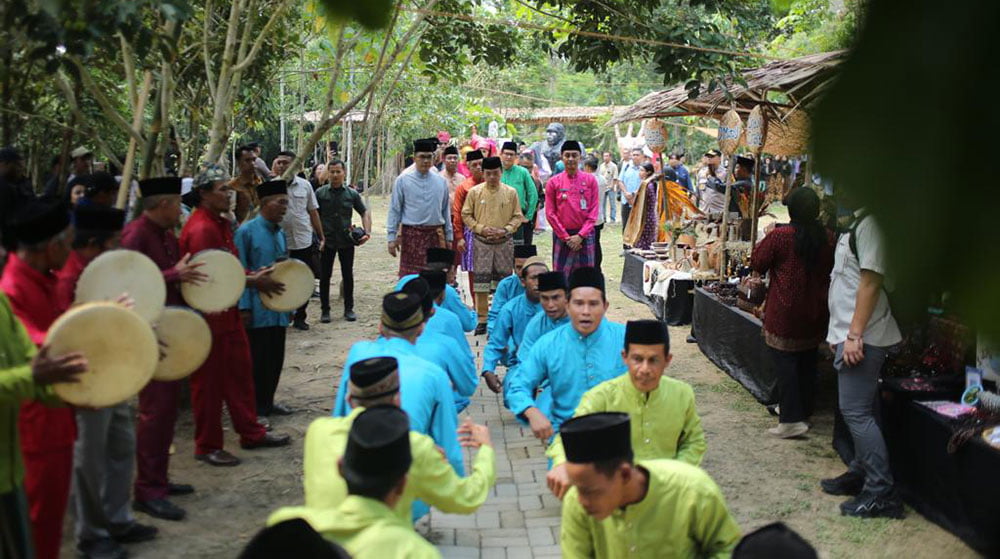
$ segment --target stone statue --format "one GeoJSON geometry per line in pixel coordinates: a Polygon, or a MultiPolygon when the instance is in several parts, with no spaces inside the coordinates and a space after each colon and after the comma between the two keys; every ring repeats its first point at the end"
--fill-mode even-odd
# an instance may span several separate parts
{"type": "MultiPolygon", "coordinates": [[[[531,148],[535,155],[535,160],[540,166],[544,168],[546,163],[548,172],[554,172],[557,162],[561,160],[561,149],[565,139],[565,128],[563,124],[556,122],[551,122],[546,129],[546,140],[535,142],[531,148]]],[[[582,142],[580,147],[583,148],[582,142]]]]}

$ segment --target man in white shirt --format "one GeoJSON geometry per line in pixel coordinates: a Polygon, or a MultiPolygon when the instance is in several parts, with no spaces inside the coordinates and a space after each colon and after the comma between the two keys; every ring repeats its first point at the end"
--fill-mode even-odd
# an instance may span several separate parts
{"type": "MultiPolygon", "coordinates": [[[[300,177],[294,176],[287,179],[288,203],[288,210],[280,224],[285,234],[290,257],[303,261],[316,273],[314,237],[318,242],[318,249],[321,253],[325,244],[325,238],[318,211],[318,204],[310,182],[300,177]]],[[[276,176],[282,176],[295,158],[295,153],[290,151],[281,151],[273,161],[272,168],[276,176]]],[[[306,311],[308,301],[293,315],[293,326],[300,330],[308,330],[309,326],[306,322],[306,311]]]]}
{"type": "Polygon", "coordinates": [[[883,240],[873,217],[863,209],[855,212],[854,222],[849,231],[839,236],[828,295],[830,319],[827,339],[835,353],[834,365],[838,372],[839,408],[854,440],[855,456],[847,472],[835,478],[821,480],[824,492],[835,495],[857,495],[841,505],[841,514],[865,518],[880,517],[902,518],[903,514],[902,502],[894,490],[887,449],[882,432],[876,420],[879,376],[887,355],[903,339],[891,311],[885,287],[885,258],[883,240]]]}
{"type": "Polygon", "coordinates": [[[602,154],[602,160],[597,169],[597,175],[603,177],[606,188],[602,186],[603,190],[600,200],[603,218],[607,216],[606,205],[610,206],[610,219],[605,221],[615,222],[617,213],[618,186],[616,181],[619,173],[618,167],[612,159],[612,155],[610,151],[604,151],[602,154]]]}

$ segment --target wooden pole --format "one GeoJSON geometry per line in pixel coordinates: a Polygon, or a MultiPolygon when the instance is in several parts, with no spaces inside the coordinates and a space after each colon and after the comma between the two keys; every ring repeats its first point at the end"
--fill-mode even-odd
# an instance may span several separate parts
{"type": "Polygon", "coordinates": [[[751,198],[751,230],[750,234],[751,252],[756,243],[758,227],[758,213],[757,206],[760,174],[760,170],[762,149],[758,148],[755,158],[754,175],[754,183],[751,198]]]}
{"type": "MultiPolygon", "coordinates": [[[[124,209],[131,189],[131,184],[137,143],[135,137],[131,137],[122,171],[122,178],[119,187],[118,194],[115,206],[119,209],[124,209]]],[[[143,85],[135,109],[132,125],[133,129],[139,130],[141,125],[145,106],[149,95],[152,78],[151,72],[145,72],[143,85]]]]}
{"type": "Polygon", "coordinates": [[[725,277],[724,272],[726,267],[729,217],[729,207],[732,194],[732,187],[734,176],[734,165],[735,157],[732,155],[727,155],[728,160],[726,189],[722,224],[720,234],[720,239],[721,251],[719,259],[719,280],[722,281],[725,277]]]}

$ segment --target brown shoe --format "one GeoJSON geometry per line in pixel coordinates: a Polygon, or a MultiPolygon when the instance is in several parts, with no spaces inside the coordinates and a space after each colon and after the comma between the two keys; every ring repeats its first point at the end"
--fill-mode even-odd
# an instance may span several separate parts
{"type": "Polygon", "coordinates": [[[241,460],[224,450],[220,449],[206,454],[195,454],[195,459],[206,463],[213,466],[231,467],[240,464],[241,460]]]}
{"type": "Polygon", "coordinates": [[[259,440],[251,442],[241,442],[241,448],[246,449],[269,448],[285,446],[290,444],[290,436],[286,434],[276,434],[268,432],[259,440]]]}

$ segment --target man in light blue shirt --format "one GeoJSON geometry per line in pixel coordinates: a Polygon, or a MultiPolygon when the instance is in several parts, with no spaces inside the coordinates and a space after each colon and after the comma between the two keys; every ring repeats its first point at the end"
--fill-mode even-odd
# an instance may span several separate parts
{"type": "Polygon", "coordinates": [[[492,333],[493,326],[502,308],[507,302],[524,293],[524,287],[521,276],[521,272],[527,259],[537,256],[537,248],[533,245],[516,245],[514,249],[514,260],[513,273],[499,281],[494,293],[488,315],[487,330],[488,334],[492,333]]]}
{"type": "Polygon", "coordinates": [[[461,348],[463,353],[474,359],[471,349],[460,321],[456,315],[441,305],[446,294],[443,290],[434,297],[427,298],[428,289],[426,279],[422,282],[415,282],[426,274],[434,274],[435,272],[425,270],[405,283],[401,283],[399,290],[415,294],[423,300],[424,307],[423,311],[425,315],[430,317],[426,322],[425,331],[438,333],[449,337],[461,348]],[[418,286],[423,283],[423,287],[418,286]]]}
{"type": "MultiPolygon", "coordinates": [[[[428,435],[442,448],[447,459],[459,476],[464,475],[463,457],[457,436],[457,415],[450,381],[446,373],[438,366],[420,357],[414,344],[423,330],[424,324],[420,298],[414,294],[394,291],[383,298],[380,336],[377,340],[354,343],[344,364],[344,370],[349,370],[355,362],[374,357],[395,357],[399,363],[400,389],[403,409],[410,417],[411,429],[428,435]]],[[[337,392],[332,415],[336,417],[348,416],[351,409],[347,402],[349,375],[344,374],[337,392]]]]}
{"type": "MultiPolygon", "coordinates": [[[[265,307],[256,289],[247,286],[239,302],[239,307],[247,332],[252,358],[257,414],[261,416],[291,414],[292,410],[286,406],[274,403],[274,397],[284,362],[286,332],[290,319],[290,314],[272,311],[265,307]]],[[[244,223],[235,233],[234,241],[244,268],[253,271],[270,266],[288,257],[286,238],[280,224],[288,209],[287,185],[282,179],[261,183],[256,188],[260,204],[259,215],[244,223]]]]}
{"type": "Polygon", "coordinates": [[[533,434],[547,444],[563,422],[571,418],[583,394],[600,383],[623,374],[628,369],[621,356],[625,333],[624,325],[605,320],[604,316],[608,306],[603,275],[594,268],[584,267],[574,271],[569,278],[570,300],[568,308],[570,323],[559,327],[539,338],[521,364],[509,387],[507,404],[511,412],[528,420],[533,434]],[[548,416],[540,410],[535,399],[535,392],[545,381],[549,382],[552,395],[552,409],[548,416]]]}
{"type": "Polygon", "coordinates": [[[631,161],[624,162],[619,173],[618,182],[619,189],[622,194],[622,223],[623,227],[627,224],[628,218],[637,192],[641,184],[641,180],[639,176],[639,169],[645,160],[645,156],[641,148],[636,148],[631,151],[631,161]]]}
{"type": "MultiPolygon", "coordinates": [[[[427,270],[441,270],[447,275],[443,301],[441,306],[455,314],[459,320],[464,332],[472,332],[477,324],[478,318],[474,310],[464,304],[458,292],[450,283],[454,281],[454,275],[456,267],[454,261],[456,252],[449,249],[435,247],[427,248],[427,270]]],[[[396,290],[401,290],[404,285],[417,276],[417,274],[410,274],[400,278],[396,285],[396,290]]]]}
{"type": "Polygon", "coordinates": [[[394,183],[387,220],[388,251],[394,258],[401,246],[399,276],[417,273],[425,267],[427,247],[451,245],[453,238],[453,230],[450,211],[450,191],[447,181],[439,175],[430,171],[437,146],[435,138],[414,141],[414,171],[400,175],[394,183]]]}
{"type": "Polygon", "coordinates": [[[544,260],[536,256],[528,259],[521,271],[525,292],[506,303],[501,311],[484,352],[482,375],[488,387],[495,393],[501,393],[502,384],[495,372],[502,358],[506,355],[508,371],[518,365],[518,349],[527,323],[542,309],[538,301],[537,280],[539,275],[548,271],[548,267],[544,260]]]}

